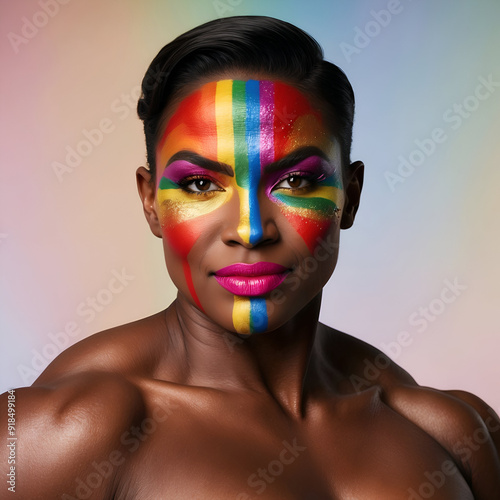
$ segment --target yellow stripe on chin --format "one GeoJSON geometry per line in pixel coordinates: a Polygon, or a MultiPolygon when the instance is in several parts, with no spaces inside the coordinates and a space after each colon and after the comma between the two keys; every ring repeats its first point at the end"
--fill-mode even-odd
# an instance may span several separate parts
{"type": "Polygon", "coordinates": [[[234,304],[232,316],[233,322],[234,327],[237,333],[246,335],[250,334],[250,299],[246,297],[234,296],[234,304]]]}

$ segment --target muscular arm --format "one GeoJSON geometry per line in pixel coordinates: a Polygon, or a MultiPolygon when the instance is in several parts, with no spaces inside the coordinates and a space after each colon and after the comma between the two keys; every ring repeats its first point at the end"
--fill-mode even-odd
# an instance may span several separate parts
{"type": "Polygon", "coordinates": [[[500,498],[500,457],[498,445],[498,435],[500,431],[500,423],[495,413],[480,399],[470,394],[459,391],[443,391],[417,386],[400,385],[392,387],[385,392],[386,404],[418,426],[435,439],[452,457],[468,482],[476,500],[492,500],[500,498]]]}
{"type": "MultiPolygon", "coordinates": [[[[95,372],[66,377],[56,383],[15,390],[16,420],[16,492],[19,498],[41,499],[110,498],[126,458],[121,438],[130,427],[140,421],[144,412],[141,395],[135,387],[120,376],[95,372]]],[[[3,443],[7,442],[7,393],[1,396],[1,434],[3,443]]],[[[8,473],[6,457],[2,462],[2,478],[8,473]]]]}
{"type": "Polygon", "coordinates": [[[374,386],[381,387],[384,401],[389,407],[422,429],[443,447],[454,460],[473,492],[476,500],[495,500],[500,498],[500,420],[493,410],[483,401],[472,394],[462,391],[440,391],[420,386],[403,370],[377,349],[359,340],[335,331],[334,342],[322,344],[323,351],[334,363],[344,375],[346,390],[356,392],[362,391],[374,386]]]}
{"type": "Polygon", "coordinates": [[[491,407],[478,397],[465,391],[455,390],[450,390],[448,391],[444,391],[445,393],[455,397],[464,402],[474,409],[479,415],[487,428],[498,456],[500,457],[500,418],[491,407]]]}
{"type": "Polygon", "coordinates": [[[472,488],[478,498],[500,498],[500,419],[493,409],[478,397],[468,392],[454,390],[456,391],[443,391],[465,405],[466,412],[473,414],[474,425],[462,431],[460,436],[461,440],[455,444],[452,451],[460,455],[462,462],[469,465],[471,473],[472,488]]]}

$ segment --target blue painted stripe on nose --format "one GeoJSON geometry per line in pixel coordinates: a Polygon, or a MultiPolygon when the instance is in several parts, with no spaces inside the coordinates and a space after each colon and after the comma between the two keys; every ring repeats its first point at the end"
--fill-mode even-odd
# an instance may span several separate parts
{"type": "Polygon", "coordinates": [[[255,297],[251,297],[250,300],[250,331],[253,333],[258,333],[266,330],[268,326],[268,320],[266,302],[265,298],[255,297]]]}
{"type": "Polygon", "coordinates": [[[255,244],[262,239],[263,233],[258,196],[258,192],[261,168],[260,167],[260,104],[259,81],[253,80],[246,81],[246,121],[245,125],[248,160],[248,170],[249,210],[250,232],[249,243],[255,244]]]}

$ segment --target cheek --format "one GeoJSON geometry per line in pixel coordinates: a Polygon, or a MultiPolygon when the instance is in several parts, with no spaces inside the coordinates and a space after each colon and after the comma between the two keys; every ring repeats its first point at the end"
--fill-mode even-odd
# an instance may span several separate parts
{"type": "Polygon", "coordinates": [[[163,233],[169,245],[177,255],[184,259],[186,259],[192,248],[202,233],[202,222],[198,220],[188,221],[177,223],[166,222],[166,226],[162,224],[163,233]]]}
{"type": "Polygon", "coordinates": [[[159,217],[163,235],[169,245],[177,255],[184,259],[186,258],[194,244],[201,234],[201,221],[197,219],[190,220],[182,215],[182,209],[185,207],[180,207],[176,204],[168,200],[162,203],[159,212],[159,217]]]}
{"type": "Polygon", "coordinates": [[[334,187],[326,186],[320,188],[310,195],[302,196],[294,196],[281,193],[274,193],[270,196],[278,205],[282,213],[290,224],[302,238],[312,255],[320,242],[325,239],[328,232],[333,222],[338,220],[340,213],[340,208],[343,204],[343,194],[341,189],[334,187]]]}
{"type": "Polygon", "coordinates": [[[193,195],[187,195],[179,189],[167,189],[157,191],[157,205],[160,223],[164,239],[175,254],[181,258],[184,278],[189,293],[200,310],[204,310],[197,295],[193,282],[191,270],[187,258],[196,242],[206,229],[206,215],[210,214],[226,203],[228,197],[220,193],[214,194],[211,199],[202,201],[193,199],[193,195]]]}
{"type": "Polygon", "coordinates": [[[325,237],[331,224],[331,220],[318,220],[305,216],[298,211],[294,211],[293,209],[283,209],[282,211],[290,224],[302,238],[307,246],[311,254],[313,253],[318,243],[317,242],[325,237]]]}
{"type": "Polygon", "coordinates": [[[228,194],[223,192],[212,195],[210,199],[202,200],[195,199],[196,195],[188,195],[179,189],[169,189],[167,190],[159,190],[157,196],[157,203],[160,223],[164,237],[177,255],[184,259],[188,256],[193,246],[206,228],[206,216],[214,212],[228,201],[228,194]]]}
{"type": "MultiPolygon", "coordinates": [[[[160,222],[165,241],[170,249],[181,258],[182,264],[182,273],[189,293],[197,306],[203,311],[203,309],[194,287],[191,270],[188,262],[187,257],[202,231],[201,222],[199,219],[193,221],[185,220],[180,220],[175,210],[168,210],[173,208],[169,203],[164,203],[160,212],[160,222]]],[[[170,274],[173,275],[169,269],[170,274]]],[[[167,266],[169,265],[167,260],[167,266]]]]}

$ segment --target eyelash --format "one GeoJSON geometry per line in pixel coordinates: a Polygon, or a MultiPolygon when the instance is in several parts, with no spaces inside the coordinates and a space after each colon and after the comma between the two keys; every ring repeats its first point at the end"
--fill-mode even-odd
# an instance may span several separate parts
{"type": "Polygon", "coordinates": [[[323,174],[316,176],[309,173],[297,172],[290,172],[280,179],[273,187],[271,191],[277,189],[281,189],[288,190],[293,192],[297,192],[306,190],[311,188],[320,181],[323,180],[324,176],[323,174]],[[293,177],[297,177],[308,182],[309,183],[305,186],[295,188],[291,187],[277,187],[283,182],[293,177]]]}
{"type": "MultiPolygon", "coordinates": [[[[280,179],[276,183],[272,188],[271,191],[278,189],[282,189],[294,192],[304,191],[311,188],[320,181],[324,179],[324,174],[317,176],[309,174],[311,173],[295,172],[290,172],[280,179]],[[295,188],[291,187],[277,187],[283,182],[293,177],[297,177],[307,182],[307,185],[295,188]]],[[[199,196],[205,196],[209,193],[212,193],[218,191],[224,191],[215,180],[210,177],[201,175],[196,175],[194,176],[187,177],[178,182],[179,187],[185,191],[185,192],[199,196]],[[203,180],[209,182],[218,188],[216,189],[211,189],[203,191],[201,190],[196,191],[189,188],[188,186],[197,180],[203,180]]]]}
{"type": "Polygon", "coordinates": [[[205,196],[209,193],[212,193],[216,191],[224,191],[215,180],[207,176],[199,175],[191,176],[181,180],[182,181],[178,182],[179,187],[188,193],[197,195],[198,196],[205,196]],[[204,180],[211,183],[217,187],[217,189],[212,189],[204,191],[199,190],[198,192],[188,188],[188,186],[197,180],[204,180]]]}

